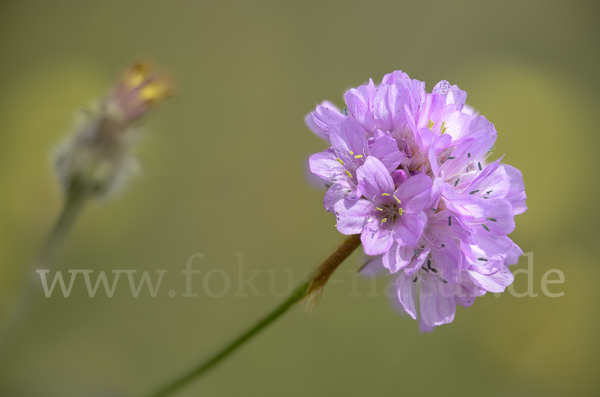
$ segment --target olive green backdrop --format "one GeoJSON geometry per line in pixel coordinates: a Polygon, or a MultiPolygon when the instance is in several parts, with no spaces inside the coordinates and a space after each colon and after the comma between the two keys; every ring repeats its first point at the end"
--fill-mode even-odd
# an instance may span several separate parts
{"type": "MultiPolygon", "coordinates": [[[[62,204],[51,166],[51,149],[70,131],[76,111],[103,95],[114,77],[132,61],[148,57],[177,81],[177,96],[149,118],[138,149],[143,171],[118,197],[89,205],[56,259],[57,268],[102,270],[135,269],[142,271],[168,270],[155,299],[145,290],[133,299],[124,274],[111,300],[101,291],[91,299],[79,277],[69,298],[40,296],[0,376],[0,396],[133,396],[150,390],[199,362],[276,305],[287,287],[290,270],[295,283],[343,240],[334,227],[334,218],[322,209],[322,193],[305,182],[305,160],[325,145],[303,125],[303,116],[324,98],[343,106],[344,90],[397,69],[426,82],[428,89],[443,78],[469,92],[467,101],[496,125],[499,135],[494,156],[506,153],[504,161],[523,170],[530,211],[518,217],[513,239],[534,256],[533,290],[539,297],[485,296],[467,310],[459,309],[455,321],[429,334],[419,334],[416,322],[398,314],[383,292],[388,279],[377,279],[374,295],[371,280],[352,281],[361,256],[355,253],[337,272],[313,315],[297,307],[205,378],[183,391],[180,396],[280,396],[447,395],[526,396],[597,395],[600,384],[598,223],[599,74],[600,5],[594,1],[419,1],[298,1],[294,2],[208,1],[20,1],[0,2],[0,315],[4,318],[28,267],[62,204]],[[203,273],[194,276],[195,298],[182,298],[186,283],[180,271],[193,253],[204,253],[193,265],[203,273]],[[550,292],[565,292],[561,298],[548,298],[541,290],[542,275],[550,269],[561,269],[566,283],[549,285],[550,292]],[[254,280],[259,296],[247,285],[239,298],[238,253],[243,253],[244,279],[261,270],[254,280]]],[[[520,293],[527,289],[526,274],[519,274],[514,288],[520,293]]],[[[527,267],[524,258],[514,269],[527,267]]]]}

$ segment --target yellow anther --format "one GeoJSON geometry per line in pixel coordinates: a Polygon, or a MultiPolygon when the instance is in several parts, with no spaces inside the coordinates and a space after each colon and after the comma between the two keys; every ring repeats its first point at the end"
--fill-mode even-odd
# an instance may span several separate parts
{"type": "Polygon", "coordinates": [[[431,120],[430,119],[427,125],[427,129],[428,128],[431,130],[434,126],[434,122],[431,120]]]}
{"type": "Polygon", "coordinates": [[[350,155],[354,155],[354,152],[353,151],[349,151],[350,155]]]}
{"type": "Polygon", "coordinates": [[[352,178],[352,174],[347,170],[345,170],[346,174],[351,178],[352,178]]]}
{"type": "Polygon", "coordinates": [[[338,162],[340,162],[341,165],[344,165],[344,162],[339,158],[337,158],[338,162]]]}
{"type": "Polygon", "coordinates": [[[170,92],[170,86],[166,82],[162,81],[156,81],[147,85],[141,89],[140,94],[140,98],[146,101],[151,102],[158,102],[164,99],[169,96],[170,92]]]}
{"type": "Polygon", "coordinates": [[[401,208],[399,208],[399,215],[402,216],[403,214],[403,209],[401,208]]]}
{"type": "Polygon", "coordinates": [[[382,196],[390,196],[390,194],[388,193],[382,193],[382,196]]]}
{"type": "Polygon", "coordinates": [[[401,200],[394,195],[393,197],[395,198],[398,203],[401,203],[401,200]]]}
{"type": "Polygon", "coordinates": [[[443,134],[444,134],[446,130],[445,123],[445,121],[442,122],[441,131],[440,129],[442,135],[443,134]]]}
{"type": "Polygon", "coordinates": [[[365,157],[362,155],[355,155],[354,158],[359,159],[365,157]]]}
{"type": "Polygon", "coordinates": [[[381,224],[385,223],[387,220],[387,218],[383,218],[381,221],[381,224]]]}
{"type": "Polygon", "coordinates": [[[376,207],[376,210],[383,211],[383,209],[379,207],[376,207]]]}

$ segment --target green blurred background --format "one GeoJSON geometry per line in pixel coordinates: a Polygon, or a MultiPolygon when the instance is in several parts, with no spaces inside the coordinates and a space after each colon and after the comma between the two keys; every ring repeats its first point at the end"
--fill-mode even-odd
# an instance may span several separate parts
{"type": "MultiPolygon", "coordinates": [[[[150,118],[139,151],[143,172],[118,198],[90,204],[56,259],[57,269],[138,270],[168,269],[156,299],[145,291],[133,299],[124,275],[112,300],[102,291],[90,299],[80,277],[70,297],[40,297],[0,376],[0,396],[133,396],[154,388],[202,360],[282,300],[271,292],[270,275],[278,292],[285,291],[290,269],[296,283],[343,241],[321,204],[323,193],[305,183],[305,158],[325,145],[304,126],[302,117],[324,98],[341,105],[345,90],[398,68],[427,83],[428,89],[443,78],[469,92],[468,102],[495,124],[499,133],[494,155],[506,154],[504,161],[523,170],[530,210],[517,218],[517,229],[511,236],[527,252],[534,252],[534,298],[485,296],[467,310],[459,309],[455,321],[429,334],[419,334],[416,322],[398,315],[382,291],[389,279],[377,279],[378,297],[370,296],[371,280],[358,281],[359,297],[352,297],[352,272],[360,263],[356,253],[338,271],[312,316],[299,306],[209,375],[181,392],[180,396],[433,395],[542,396],[597,395],[600,388],[598,226],[598,145],[600,4],[596,1],[323,2],[179,1],[1,1],[0,5],[0,316],[5,317],[28,267],[61,207],[61,195],[51,169],[51,150],[70,131],[76,111],[104,94],[114,77],[132,61],[148,57],[177,81],[177,96],[150,118]],[[210,269],[222,269],[230,275],[231,291],[219,299],[202,293],[202,278],[210,269]],[[245,277],[259,270],[254,283],[265,296],[236,297],[238,252],[244,255],[245,277]],[[193,264],[203,272],[193,280],[197,298],[181,298],[185,283],[180,271],[193,253],[205,254],[193,264]],[[561,298],[544,297],[539,284],[548,269],[561,269],[567,282],[548,286],[551,292],[566,292],[561,298]]],[[[207,287],[218,293],[224,286],[222,276],[212,274],[207,287]]],[[[517,292],[527,290],[526,275],[517,275],[517,292]]],[[[515,268],[526,268],[524,258],[515,268]]]]}

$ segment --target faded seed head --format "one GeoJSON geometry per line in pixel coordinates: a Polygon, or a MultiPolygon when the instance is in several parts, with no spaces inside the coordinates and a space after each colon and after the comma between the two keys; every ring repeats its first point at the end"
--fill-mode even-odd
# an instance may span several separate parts
{"type": "Polygon", "coordinates": [[[104,195],[115,190],[124,183],[135,168],[137,161],[131,150],[132,142],[133,123],[172,94],[172,86],[165,77],[153,71],[147,62],[139,62],[130,67],[117,81],[110,93],[97,108],[83,115],[75,129],[75,133],[57,150],[55,158],[55,170],[66,193],[75,186],[84,189],[89,193],[96,196],[104,195]]]}

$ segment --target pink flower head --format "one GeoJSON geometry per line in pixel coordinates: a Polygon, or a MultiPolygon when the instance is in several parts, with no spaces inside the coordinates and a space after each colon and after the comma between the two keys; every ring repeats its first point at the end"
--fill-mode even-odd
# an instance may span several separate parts
{"type": "Polygon", "coordinates": [[[438,82],[430,94],[426,92],[424,83],[410,78],[403,72],[397,71],[385,76],[378,87],[371,81],[345,93],[346,107],[342,112],[329,102],[324,102],[304,118],[310,129],[332,145],[326,151],[310,156],[310,171],[325,181],[328,188],[323,204],[327,210],[335,213],[338,230],[344,234],[360,234],[366,255],[374,256],[373,261],[397,276],[398,300],[407,313],[419,321],[421,331],[430,331],[436,326],[453,321],[457,304],[466,307],[488,291],[501,292],[514,280],[507,266],[515,263],[523,251],[507,236],[515,229],[514,216],[526,211],[524,186],[521,173],[515,168],[496,161],[490,164],[486,162],[497,136],[494,125],[465,104],[467,93],[445,81],[438,82]]]}

